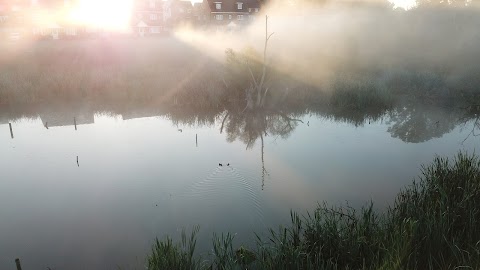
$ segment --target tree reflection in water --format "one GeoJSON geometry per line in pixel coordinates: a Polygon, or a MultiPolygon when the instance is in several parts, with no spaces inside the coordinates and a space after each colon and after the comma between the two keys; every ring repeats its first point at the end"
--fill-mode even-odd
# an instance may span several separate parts
{"type": "Polygon", "coordinates": [[[404,106],[395,108],[389,115],[389,119],[387,123],[390,125],[388,131],[394,138],[398,138],[405,142],[414,143],[424,142],[435,138],[439,138],[453,130],[458,125],[460,117],[459,111],[454,108],[444,108],[428,106],[421,104],[411,104],[404,106]]]}
{"type": "Polygon", "coordinates": [[[387,131],[393,137],[409,143],[419,143],[442,137],[457,127],[470,130],[465,139],[480,135],[480,105],[476,103],[477,98],[472,98],[470,103],[450,105],[426,104],[422,102],[413,102],[397,103],[393,108],[381,109],[370,108],[355,111],[332,107],[327,104],[304,104],[286,105],[250,110],[244,110],[244,103],[236,106],[203,106],[199,107],[178,105],[138,103],[119,104],[68,104],[62,103],[57,106],[53,104],[39,104],[24,106],[10,106],[0,107],[0,124],[7,124],[21,118],[35,118],[40,117],[45,126],[47,122],[50,129],[56,126],[73,125],[73,118],[76,117],[78,125],[94,123],[94,115],[99,112],[109,115],[120,115],[124,120],[142,117],[162,116],[170,120],[175,125],[198,127],[205,126],[213,127],[219,124],[219,132],[225,134],[227,142],[240,141],[245,144],[246,149],[252,149],[256,142],[260,142],[261,175],[263,189],[265,179],[268,175],[268,171],[265,165],[265,137],[269,136],[284,139],[288,138],[300,124],[304,124],[301,119],[304,115],[308,114],[338,122],[346,122],[357,127],[379,121],[387,125],[387,131]]]}
{"type": "Polygon", "coordinates": [[[220,128],[220,133],[226,132],[227,141],[232,142],[238,140],[242,141],[246,145],[246,149],[252,148],[257,140],[260,139],[261,147],[261,156],[262,170],[261,174],[262,178],[262,190],[264,189],[265,181],[265,177],[269,175],[267,169],[265,168],[264,151],[264,137],[269,136],[279,136],[285,140],[295,129],[299,123],[303,123],[302,120],[294,118],[295,116],[280,111],[266,110],[254,110],[256,111],[241,112],[225,111],[222,120],[220,128]]]}

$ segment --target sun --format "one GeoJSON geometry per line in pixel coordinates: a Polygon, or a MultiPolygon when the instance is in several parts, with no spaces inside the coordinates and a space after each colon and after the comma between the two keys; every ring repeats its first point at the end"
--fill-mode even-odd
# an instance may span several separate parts
{"type": "Polygon", "coordinates": [[[67,17],[72,23],[80,24],[101,29],[113,31],[127,31],[129,27],[133,4],[133,0],[80,0],[76,5],[71,8],[67,17]]]}

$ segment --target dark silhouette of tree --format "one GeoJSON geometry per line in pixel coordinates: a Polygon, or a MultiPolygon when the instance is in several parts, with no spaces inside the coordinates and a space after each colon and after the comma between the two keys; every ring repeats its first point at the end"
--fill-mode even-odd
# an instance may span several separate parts
{"type": "Polygon", "coordinates": [[[394,138],[398,138],[405,142],[416,143],[424,142],[435,138],[439,138],[453,130],[458,123],[460,113],[453,108],[443,108],[425,105],[425,104],[418,103],[398,107],[390,113],[390,118],[388,131],[394,138]]]}
{"type": "Polygon", "coordinates": [[[294,118],[286,113],[279,111],[272,111],[260,110],[262,111],[250,112],[245,112],[237,113],[230,111],[225,112],[220,129],[221,134],[225,128],[227,135],[227,141],[232,142],[238,139],[239,140],[246,144],[247,149],[251,148],[255,145],[256,141],[260,140],[260,158],[262,166],[261,176],[262,182],[262,190],[264,189],[265,183],[265,177],[269,175],[265,165],[264,153],[265,151],[264,137],[269,136],[273,136],[287,138],[297,126],[299,122],[303,123],[303,121],[294,118]]]}
{"type": "Polygon", "coordinates": [[[301,120],[293,118],[293,116],[277,111],[261,111],[253,113],[236,113],[229,111],[231,112],[227,112],[222,122],[221,132],[225,131],[227,135],[227,140],[231,142],[239,140],[245,143],[247,149],[253,147],[256,141],[259,139],[263,140],[263,137],[268,136],[279,136],[286,139],[296,127],[301,120]]]}
{"type": "Polygon", "coordinates": [[[233,82],[229,83],[225,82],[227,88],[232,86],[234,91],[240,92],[245,91],[245,99],[247,103],[245,108],[250,111],[260,109],[264,107],[266,98],[270,87],[268,83],[271,72],[272,73],[268,63],[267,62],[267,52],[268,42],[273,34],[268,31],[268,16],[265,16],[265,34],[263,56],[261,57],[253,49],[248,49],[241,53],[236,53],[230,49],[226,49],[227,67],[230,75],[229,78],[233,78],[233,82]]]}

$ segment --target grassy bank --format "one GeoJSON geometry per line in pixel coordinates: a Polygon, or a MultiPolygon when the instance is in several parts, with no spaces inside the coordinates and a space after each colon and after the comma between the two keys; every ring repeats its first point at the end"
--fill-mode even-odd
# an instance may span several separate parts
{"type": "MultiPolygon", "coordinates": [[[[245,90],[252,82],[250,70],[245,67],[250,66],[254,74],[258,75],[261,69],[260,54],[251,48],[236,52],[229,49],[224,57],[211,58],[207,52],[198,49],[174,37],[166,37],[157,39],[107,39],[64,41],[43,41],[30,44],[24,48],[14,48],[0,44],[0,107],[44,103],[63,103],[67,102],[105,104],[131,103],[140,104],[172,104],[193,107],[245,107],[245,90]]],[[[412,68],[393,68],[386,71],[380,68],[356,69],[345,63],[344,69],[318,84],[306,78],[298,78],[296,72],[280,68],[285,64],[273,62],[268,70],[265,84],[269,89],[265,105],[270,108],[291,108],[295,110],[322,106],[340,114],[346,111],[357,111],[373,113],[390,109],[401,101],[408,98],[428,104],[448,105],[452,106],[465,101],[467,95],[478,95],[477,74],[450,79],[451,74],[439,72],[422,72],[412,68]]],[[[314,78],[322,75],[313,72],[315,62],[311,61],[312,69],[304,74],[314,78]]]]}
{"type": "Polygon", "coordinates": [[[422,176],[398,194],[393,205],[383,213],[375,212],[372,202],[359,210],[347,206],[333,207],[324,204],[319,206],[311,213],[303,217],[291,212],[292,224],[286,227],[270,231],[269,237],[264,238],[259,236],[256,246],[249,248],[234,246],[232,234],[214,235],[212,253],[205,257],[194,256],[197,227],[189,237],[183,232],[181,243],[175,243],[168,237],[163,240],[157,239],[148,258],[148,269],[352,269],[480,269],[480,229],[478,225],[480,221],[480,161],[477,156],[460,153],[452,160],[438,157],[428,166],[424,166],[422,176]]]}
{"type": "MultiPolygon", "coordinates": [[[[156,39],[113,39],[42,41],[20,48],[0,43],[0,123],[7,123],[22,117],[41,118],[47,120],[56,114],[75,116],[80,114],[93,115],[98,112],[121,114],[129,118],[135,115],[152,116],[166,115],[175,122],[215,124],[215,118],[228,125],[223,112],[227,111],[229,119],[232,115],[239,115],[236,119],[247,118],[253,114],[244,114],[247,103],[246,91],[252,84],[252,73],[259,79],[262,68],[262,55],[252,48],[235,51],[219,49],[216,57],[209,55],[207,49],[201,50],[186,42],[172,36],[156,39]]],[[[477,76],[467,72],[461,76],[426,68],[422,71],[415,67],[391,67],[385,70],[371,67],[366,69],[348,65],[338,64],[338,72],[334,72],[320,83],[311,79],[322,77],[320,71],[313,67],[322,61],[308,61],[311,70],[281,69],[284,63],[274,61],[268,66],[265,81],[265,106],[254,112],[262,116],[281,115],[298,118],[302,115],[311,114],[360,126],[383,119],[389,120],[389,131],[393,136],[409,142],[420,142],[441,136],[459,125],[468,125],[475,121],[472,133],[478,131],[478,115],[480,95],[477,76]]],[[[272,53],[272,60],[278,59],[279,55],[272,53]]],[[[248,122],[254,118],[236,122],[248,122]]]]}
{"type": "Polygon", "coordinates": [[[172,102],[183,97],[183,92],[189,92],[188,99],[182,99],[184,103],[202,103],[203,99],[214,96],[220,96],[217,92],[221,81],[215,76],[215,72],[220,65],[200,52],[173,38],[143,40],[129,39],[105,39],[55,42],[51,41],[36,42],[23,49],[10,48],[3,45],[0,55],[0,105],[14,105],[63,102],[90,102],[117,103],[122,102],[153,103],[172,102]]]}

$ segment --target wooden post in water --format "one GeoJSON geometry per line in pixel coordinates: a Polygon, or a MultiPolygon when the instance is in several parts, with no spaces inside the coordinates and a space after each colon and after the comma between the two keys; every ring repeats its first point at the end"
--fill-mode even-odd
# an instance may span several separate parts
{"type": "Polygon", "coordinates": [[[198,147],[198,134],[196,134],[196,147],[198,147]]]}
{"type": "Polygon", "coordinates": [[[77,130],[76,118],[74,116],[74,122],[75,130],[77,130]]]}
{"type": "Polygon", "coordinates": [[[12,140],[14,137],[12,127],[12,125],[13,124],[9,123],[10,132],[12,140]]]}
{"type": "Polygon", "coordinates": [[[15,261],[17,270],[22,270],[20,263],[20,262],[19,258],[16,258],[15,261]]]}

